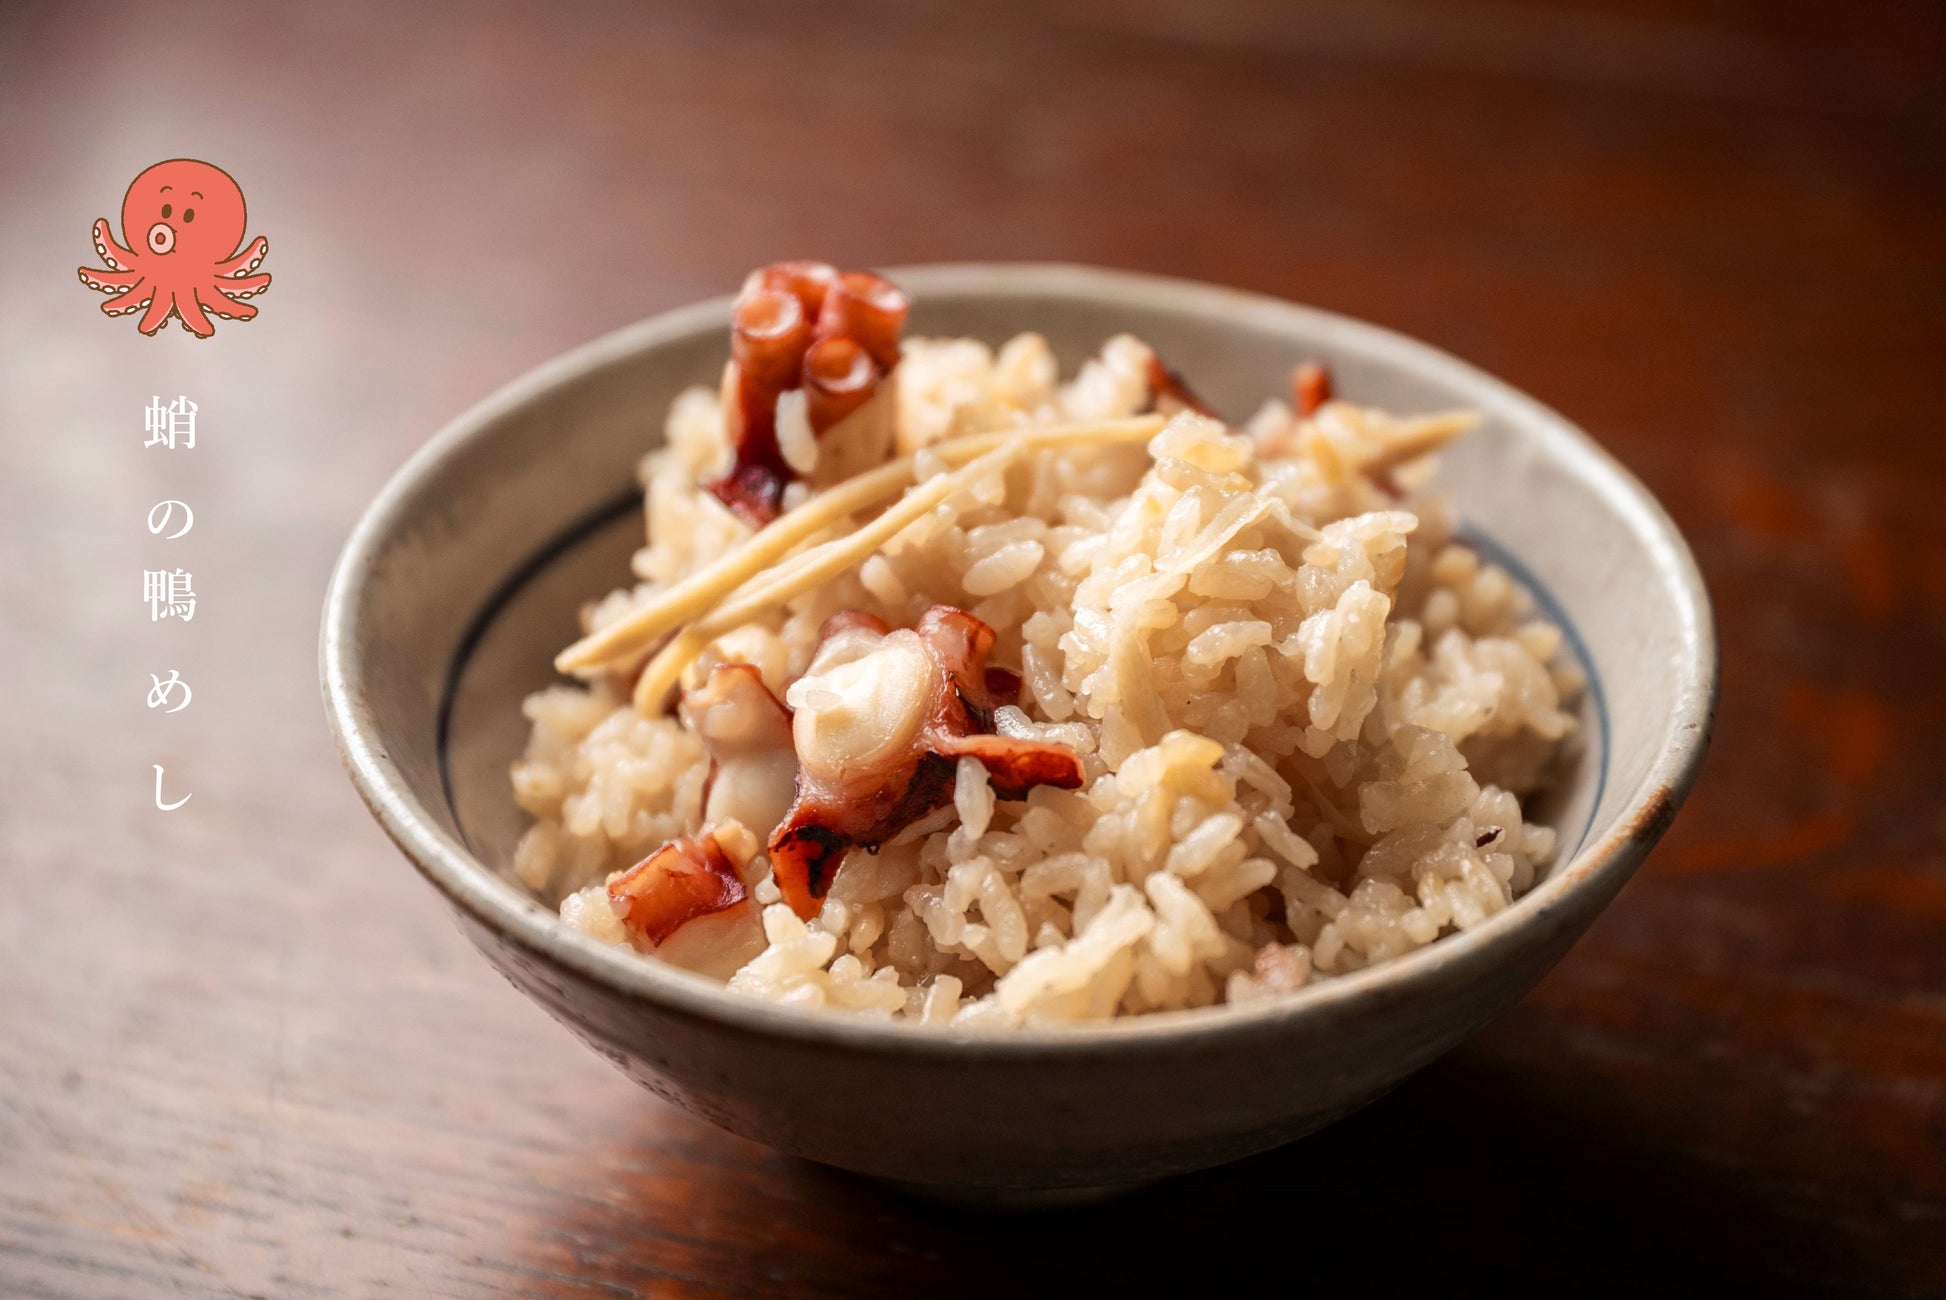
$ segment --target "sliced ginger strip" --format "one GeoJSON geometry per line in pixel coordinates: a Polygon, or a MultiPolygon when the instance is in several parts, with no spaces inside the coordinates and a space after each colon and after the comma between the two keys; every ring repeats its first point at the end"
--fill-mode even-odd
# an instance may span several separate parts
{"type": "Polygon", "coordinates": [[[1002,443],[958,469],[928,479],[860,529],[824,543],[797,557],[786,569],[747,585],[710,613],[684,629],[649,661],[637,681],[634,699],[637,711],[653,715],[688,665],[711,640],[828,581],[864,561],[890,539],[982,475],[1003,468],[1028,448],[1018,438],[1002,443]]]}
{"type": "Polygon", "coordinates": [[[645,717],[659,716],[671,690],[679,683],[682,673],[708,645],[708,639],[689,629],[675,635],[645,666],[637,678],[632,697],[634,709],[645,717]]]}
{"type": "Polygon", "coordinates": [[[1460,436],[1478,427],[1483,422],[1480,413],[1469,409],[1458,409],[1395,421],[1388,431],[1384,447],[1376,455],[1359,466],[1360,472],[1367,474],[1381,473],[1434,451],[1460,436]]]}
{"type": "MultiPolygon", "coordinates": [[[[904,457],[835,485],[771,522],[740,546],[661,593],[640,609],[570,645],[555,658],[555,669],[564,673],[585,675],[638,655],[667,633],[695,620],[804,541],[907,487],[915,480],[915,457],[904,457]]],[[[1157,414],[1123,419],[977,434],[934,444],[927,450],[948,465],[964,466],[1002,447],[1023,451],[1147,441],[1164,426],[1165,418],[1157,414]]]]}
{"type": "Polygon", "coordinates": [[[935,476],[907,492],[900,500],[858,530],[821,544],[793,562],[786,570],[728,600],[696,623],[691,630],[704,635],[717,636],[855,567],[900,532],[974,480],[1010,463],[1024,448],[1017,443],[1000,445],[952,472],[935,476]]]}
{"type": "Polygon", "coordinates": [[[570,645],[555,658],[555,669],[564,673],[588,672],[641,652],[667,631],[703,613],[729,591],[780,558],[809,537],[890,495],[912,481],[910,460],[893,462],[841,483],[772,521],[742,544],[658,595],[650,604],[570,645]]]}

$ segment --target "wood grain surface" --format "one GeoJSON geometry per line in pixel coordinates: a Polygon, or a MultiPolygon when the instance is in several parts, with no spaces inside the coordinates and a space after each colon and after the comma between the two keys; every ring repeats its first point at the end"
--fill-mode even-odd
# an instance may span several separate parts
{"type": "Polygon", "coordinates": [[[1143,1293],[1277,1272],[1295,1290],[1700,1294],[1946,1294],[1946,434],[1946,16],[1920,5],[1381,3],[817,4],[702,1],[649,8],[9,4],[0,14],[0,346],[5,458],[0,463],[0,1293],[10,1297],[1143,1293]],[[363,504],[438,423],[532,364],[608,328],[731,286],[748,266],[788,254],[864,265],[952,259],[1072,259],[1214,280],[1347,311],[1435,341],[1582,421],[1665,501],[1697,551],[1721,619],[1724,690],[1713,757],[1667,843],[1555,974],[1491,1030],[1353,1120],[1296,1147],[1085,1211],[1005,1217],[926,1206],[727,1137],[639,1091],[489,972],[366,816],[337,768],[316,696],[314,633],[328,565],[363,504]],[[257,322],[149,339],[101,315],[74,272],[136,171],[179,154],[218,161],[242,182],[275,279],[257,322]],[[143,449],[143,406],[180,392],[201,405],[194,451],[143,449]],[[202,603],[192,624],[149,621],[140,572],[189,568],[202,603]],[[177,669],[197,694],[175,717],[144,708],[150,676],[177,669]],[[163,543],[142,522],[164,497],[196,506],[194,534],[163,543]],[[166,816],[151,807],[153,763],[193,801],[166,816]]]}

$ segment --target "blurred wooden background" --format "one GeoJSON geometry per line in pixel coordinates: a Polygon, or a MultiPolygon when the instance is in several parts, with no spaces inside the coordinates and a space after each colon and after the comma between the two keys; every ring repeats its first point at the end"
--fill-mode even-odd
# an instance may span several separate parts
{"type": "Polygon", "coordinates": [[[1017,1294],[1279,1270],[1297,1286],[1626,1293],[1921,1295],[1946,1291],[1946,444],[1946,15],[1920,5],[1514,2],[931,4],[693,2],[637,8],[10,4],[0,15],[1,257],[0,666],[0,1293],[11,1296],[261,1295],[1017,1294]],[[794,254],[863,265],[950,259],[1075,259],[1221,281],[1368,317],[1456,350],[1581,420],[1661,496],[1692,541],[1718,603],[1726,683],[1713,757],[1667,844],[1557,973],[1492,1030],[1360,1116],[1298,1147],[1084,1212],[1007,1218],[923,1206],[729,1138],[641,1093],[489,973],[366,817],[337,769],[316,698],[313,640],[323,584],[343,534],[391,470],[446,417],[532,364],[614,325],[730,287],[749,265],[794,254]],[[242,181],[275,281],[256,323],[151,340],[101,316],[73,273],[136,171],[177,154],[215,160],[242,181]],[[193,569],[203,606],[190,626],[148,622],[137,572],[166,562],[193,569]],[[179,392],[202,405],[199,448],[172,456],[141,449],[143,405],[179,392]],[[149,674],[173,668],[196,687],[194,706],[166,719],[142,707],[149,674]],[[165,496],[197,505],[196,533],[165,545],[142,524],[165,496]],[[166,818],[149,807],[153,762],[194,799],[166,818]]]}

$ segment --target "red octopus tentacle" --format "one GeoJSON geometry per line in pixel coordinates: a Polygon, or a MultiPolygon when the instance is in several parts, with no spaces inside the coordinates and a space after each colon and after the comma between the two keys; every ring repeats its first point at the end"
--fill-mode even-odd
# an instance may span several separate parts
{"type": "Polygon", "coordinates": [[[709,751],[711,761],[703,792],[705,817],[712,821],[733,818],[757,835],[767,837],[781,819],[793,797],[795,768],[791,712],[766,686],[758,669],[747,662],[715,664],[702,687],[682,692],[683,711],[709,751]]]}
{"type": "Polygon", "coordinates": [[[220,286],[199,286],[193,291],[198,309],[226,320],[248,321],[257,315],[257,308],[248,303],[233,299],[221,292],[220,286]]]}
{"type": "Polygon", "coordinates": [[[820,339],[806,352],[803,365],[803,386],[806,397],[807,416],[813,432],[820,435],[839,423],[869,400],[878,389],[879,372],[872,358],[858,342],[843,336],[820,339]]]}
{"type": "Polygon", "coordinates": [[[990,783],[999,799],[1023,799],[1029,790],[1041,784],[1066,789],[1077,789],[1083,782],[1084,773],[1079,758],[1069,750],[1039,742],[998,735],[977,733],[965,735],[940,735],[933,740],[935,752],[949,757],[970,756],[979,760],[986,769],[990,783]]]}
{"type": "MultiPolygon", "coordinates": [[[[705,486],[749,523],[761,526],[777,515],[785,488],[799,477],[785,460],[777,440],[776,409],[780,395],[797,389],[804,393],[806,419],[819,436],[867,405],[899,358],[899,336],[910,304],[905,294],[884,278],[868,272],[840,272],[820,262],[779,262],[759,269],[746,279],[732,312],[732,364],[726,368],[722,394],[725,430],[735,455],[731,470],[705,486]]],[[[819,464],[826,476],[841,477],[882,458],[892,441],[891,423],[884,420],[842,450],[849,453],[819,464]]]]}
{"type": "Polygon", "coordinates": [[[1001,704],[1009,701],[995,698],[989,694],[986,659],[998,636],[992,627],[971,614],[952,606],[936,605],[926,611],[916,626],[917,634],[930,645],[939,663],[950,675],[958,694],[973,708],[988,715],[1001,704]]]}
{"type": "Polygon", "coordinates": [[[1293,403],[1298,415],[1307,418],[1333,398],[1334,390],[1331,372],[1324,364],[1316,362],[1305,362],[1296,366],[1291,373],[1293,403]]]}
{"type": "Polygon", "coordinates": [[[760,288],[787,291],[797,297],[804,309],[807,320],[817,320],[829,289],[838,279],[837,269],[828,263],[810,260],[793,260],[776,262],[752,272],[746,279],[742,292],[748,294],[760,288]]]}
{"type": "MultiPolygon", "coordinates": [[[[214,334],[214,327],[199,299],[199,292],[192,288],[185,288],[174,295],[178,318],[185,329],[201,338],[207,338],[214,334]]],[[[220,295],[210,294],[221,302],[220,295]]]]}
{"type": "Polygon", "coordinates": [[[713,832],[672,840],[607,884],[606,891],[610,904],[628,931],[659,944],[690,920],[719,912],[743,902],[747,891],[738,869],[713,832]]]}
{"type": "Polygon", "coordinates": [[[258,236],[235,256],[217,264],[214,268],[214,274],[220,277],[239,276],[253,271],[267,257],[268,243],[266,237],[258,236]]]}
{"type": "Polygon", "coordinates": [[[817,338],[848,337],[864,348],[882,371],[890,372],[899,361],[899,337],[911,305],[908,296],[890,281],[869,271],[844,272],[827,292],[817,322],[817,338]]]}
{"type": "Polygon", "coordinates": [[[240,275],[233,277],[217,277],[213,287],[225,297],[234,300],[241,300],[259,295],[269,288],[272,278],[267,272],[251,275],[240,275]]]}
{"type": "Polygon", "coordinates": [[[78,269],[79,279],[88,287],[99,292],[117,295],[125,293],[143,280],[143,273],[132,270],[106,270],[84,266],[78,269]]]}
{"type": "Polygon", "coordinates": [[[140,260],[137,254],[126,248],[114,239],[111,224],[104,218],[94,222],[92,234],[95,250],[111,270],[134,270],[140,260]]]}
{"type": "Polygon", "coordinates": [[[133,285],[118,295],[110,298],[100,304],[100,309],[106,316],[115,317],[130,314],[149,305],[155,292],[155,286],[145,277],[139,277],[133,285]]]}
{"type": "Polygon", "coordinates": [[[816,917],[844,856],[856,841],[843,829],[823,824],[820,813],[815,811],[795,815],[776,831],[766,847],[776,882],[785,901],[800,918],[807,920],[816,917]]]}
{"type": "Polygon", "coordinates": [[[1147,377],[1151,393],[1150,408],[1172,414],[1175,409],[1186,409],[1211,418],[1220,418],[1215,410],[1191,388],[1182,374],[1167,365],[1152,348],[1147,377]]]}
{"type": "Polygon", "coordinates": [[[810,319],[797,297],[787,291],[764,289],[744,297],[737,306],[732,323],[732,356],[740,368],[743,381],[757,391],[769,393],[774,404],[775,395],[796,384],[806,347],[810,341],[810,319]]]}
{"type": "MultiPolygon", "coordinates": [[[[1077,789],[1085,778],[1080,758],[1066,746],[994,734],[994,710],[1018,690],[1018,676],[985,663],[996,638],[991,626],[959,609],[934,605],[912,630],[888,633],[881,619],[850,610],[832,616],[824,626],[806,677],[864,668],[872,680],[898,682],[900,673],[920,672],[918,692],[893,689],[890,712],[880,712],[879,742],[853,753],[818,753],[816,696],[807,696],[793,720],[799,762],[794,799],[767,844],[774,876],[788,904],[805,920],[816,915],[849,848],[874,847],[953,798],[959,757],[979,758],[998,796],[1021,799],[1037,784],[1077,789]],[[854,638],[841,645],[830,645],[840,634],[854,638]],[[873,666],[867,662],[871,655],[889,656],[873,666]]],[[[837,707],[870,716],[884,704],[868,699],[837,707]]]]}
{"type": "Polygon", "coordinates": [[[739,298],[732,320],[732,361],[725,383],[725,424],[736,460],[729,474],[707,485],[716,496],[748,520],[760,525],[775,517],[784,488],[793,477],[776,439],[775,408],[780,394],[798,383],[812,326],[798,297],[786,290],[759,287],[739,298]]]}
{"type": "Polygon", "coordinates": [[[138,326],[138,330],[145,335],[152,335],[159,331],[176,309],[176,302],[173,294],[158,285],[138,326]]]}

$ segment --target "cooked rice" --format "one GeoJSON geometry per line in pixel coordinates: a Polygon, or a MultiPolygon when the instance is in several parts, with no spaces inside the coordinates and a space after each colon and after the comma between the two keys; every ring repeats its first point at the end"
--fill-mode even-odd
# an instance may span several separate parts
{"type": "MultiPolygon", "coordinates": [[[[1544,784],[1560,741],[1573,731],[1578,677],[1520,584],[1455,537],[1450,507],[1426,490],[1427,460],[1394,461],[1423,444],[1431,425],[1333,400],[1306,420],[1272,401],[1239,433],[1193,413],[1177,414],[1148,445],[1033,453],[957,492],[848,574],[717,640],[701,663],[751,662],[778,697],[809,662],[823,620],[843,608],[869,611],[902,628],[934,604],[958,605],[997,630],[994,662],[1021,667],[1021,706],[999,711],[1000,732],[1061,743],[1084,758],[1085,786],[996,801],[979,761],[961,758],[953,802],[873,852],[852,850],[813,921],[799,920],[766,873],[755,882],[762,948],[729,975],[731,989],[796,1005],[954,1024],[1063,1022],[1262,999],[1398,956],[1491,917],[1529,888],[1554,855],[1554,830],[1525,821],[1520,800],[1544,784]]],[[[709,754],[681,716],[641,717],[619,681],[550,687],[525,701],[533,736],[512,777],[518,802],[535,820],[516,850],[512,872],[577,927],[607,944],[633,943],[604,894],[605,881],[675,837],[701,830],[709,754]]],[[[1118,336],[1064,386],[1046,342],[1028,333],[994,351],[974,340],[907,340],[896,377],[899,446],[908,450],[972,432],[1132,415],[1150,404],[1147,345],[1118,336]]],[[[728,454],[717,394],[697,389],[673,403],[664,445],[643,459],[648,541],[632,562],[639,583],[588,608],[587,628],[604,627],[750,534],[700,483],[728,454]]]]}

